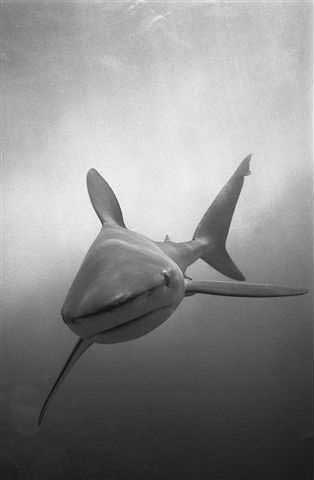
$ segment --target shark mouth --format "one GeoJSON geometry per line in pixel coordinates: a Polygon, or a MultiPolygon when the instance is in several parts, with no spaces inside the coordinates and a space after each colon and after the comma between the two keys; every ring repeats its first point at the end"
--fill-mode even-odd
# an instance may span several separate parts
{"type": "Polygon", "coordinates": [[[164,305],[164,306],[154,309],[151,310],[137,317],[130,319],[127,321],[119,325],[114,326],[107,329],[102,330],[101,332],[97,333],[95,337],[106,334],[112,332],[118,331],[122,331],[125,326],[138,321],[143,320],[151,315],[156,313],[170,308],[172,306],[168,305],[164,305]]]}
{"type": "MultiPolygon", "coordinates": [[[[110,303],[101,308],[90,313],[73,318],[65,321],[68,323],[74,323],[78,322],[82,319],[86,319],[86,317],[112,312],[133,302],[141,297],[147,297],[153,294],[153,292],[157,290],[161,287],[167,285],[167,278],[165,283],[164,281],[155,286],[140,292],[136,292],[132,294],[128,295],[122,295],[110,303]]],[[[147,315],[153,312],[147,312],[147,315]]]]}

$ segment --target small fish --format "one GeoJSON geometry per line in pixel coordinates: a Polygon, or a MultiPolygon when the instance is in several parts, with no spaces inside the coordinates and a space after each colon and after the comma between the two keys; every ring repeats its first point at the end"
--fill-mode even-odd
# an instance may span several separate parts
{"type": "Polygon", "coordinates": [[[244,177],[250,174],[249,166],[251,154],[244,159],[210,206],[197,227],[192,240],[180,243],[172,242],[167,235],[164,242],[155,242],[146,237],[127,228],[116,196],[108,184],[95,169],[88,170],[87,179],[87,187],[91,202],[102,225],[100,232],[90,248],[76,276],[65,300],[61,313],[63,320],[79,339],[47,397],[40,412],[38,422],[40,426],[50,401],[59,386],[81,355],[94,343],[108,344],[128,341],[145,335],[156,328],[168,319],[185,297],[200,293],[241,297],[270,297],[304,295],[306,290],[270,285],[229,282],[195,282],[185,275],[187,268],[200,258],[226,276],[241,282],[246,279],[228,254],[225,245],[231,221],[244,181],[244,177]]]}

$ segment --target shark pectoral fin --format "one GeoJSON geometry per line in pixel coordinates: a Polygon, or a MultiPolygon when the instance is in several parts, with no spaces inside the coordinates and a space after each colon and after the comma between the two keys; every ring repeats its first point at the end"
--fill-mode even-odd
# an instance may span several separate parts
{"type": "Polygon", "coordinates": [[[87,187],[91,202],[102,224],[107,222],[108,223],[115,224],[125,228],[122,212],[118,201],[113,191],[109,185],[99,173],[94,169],[90,169],[87,174],[87,187]]]}
{"type": "Polygon", "coordinates": [[[239,297],[275,297],[294,296],[306,294],[308,290],[302,289],[298,289],[268,284],[239,283],[229,282],[222,282],[192,281],[186,280],[185,296],[190,296],[196,294],[204,294],[239,297]]]}
{"type": "Polygon", "coordinates": [[[71,353],[59,375],[53,386],[50,391],[41,409],[38,420],[38,425],[40,426],[45,415],[47,411],[49,403],[59,387],[81,355],[91,346],[94,340],[92,339],[82,339],[80,338],[74,347],[71,353]]]}

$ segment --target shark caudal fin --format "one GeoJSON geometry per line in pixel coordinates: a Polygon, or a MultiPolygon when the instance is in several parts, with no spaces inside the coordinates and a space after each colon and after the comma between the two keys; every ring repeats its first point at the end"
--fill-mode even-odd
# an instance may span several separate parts
{"type": "Polygon", "coordinates": [[[223,274],[233,279],[242,281],[246,279],[234,263],[226,250],[225,245],[231,222],[236,205],[244,182],[244,177],[251,173],[249,167],[251,155],[248,155],[242,162],[226,184],[219,193],[203,217],[196,230],[193,239],[199,239],[205,241],[209,246],[201,258],[210,265],[223,274]]]}
{"type": "Polygon", "coordinates": [[[122,212],[118,201],[113,191],[109,185],[99,173],[94,169],[90,169],[87,174],[87,187],[91,202],[97,215],[102,223],[106,223],[115,224],[125,228],[122,212]]]}
{"type": "Polygon", "coordinates": [[[50,402],[52,398],[74,365],[81,356],[89,347],[94,341],[90,339],[79,339],[66,362],[58,377],[50,391],[43,405],[39,415],[38,421],[38,425],[40,426],[47,411],[50,402]]]}

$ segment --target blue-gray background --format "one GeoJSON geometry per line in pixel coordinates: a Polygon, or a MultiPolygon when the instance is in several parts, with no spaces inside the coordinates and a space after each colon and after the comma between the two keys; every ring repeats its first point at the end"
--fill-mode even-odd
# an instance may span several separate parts
{"type": "MultiPolygon", "coordinates": [[[[40,431],[36,427],[36,417],[43,400],[76,339],[61,321],[59,312],[66,293],[84,255],[100,226],[90,205],[85,186],[86,171],[94,165],[110,183],[119,198],[128,226],[159,241],[167,232],[173,240],[190,240],[196,224],[217,192],[244,156],[253,151],[252,175],[246,180],[227,244],[232,256],[250,281],[312,287],[312,134],[311,130],[312,60],[312,6],[305,2],[141,2],[2,2],[0,9],[1,119],[1,180],[2,292],[0,380],[1,479],[41,479],[206,479],[311,478],[311,439],[305,438],[312,428],[312,296],[287,299],[251,300],[196,296],[185,300],[168,322],[151,334],[136,341],[119,345],[94,345],[78,363],[58,394],[40,431]]],[[[199,261],[190,271],[194,278],[222,280],[222,276],[199,261]]]]}

